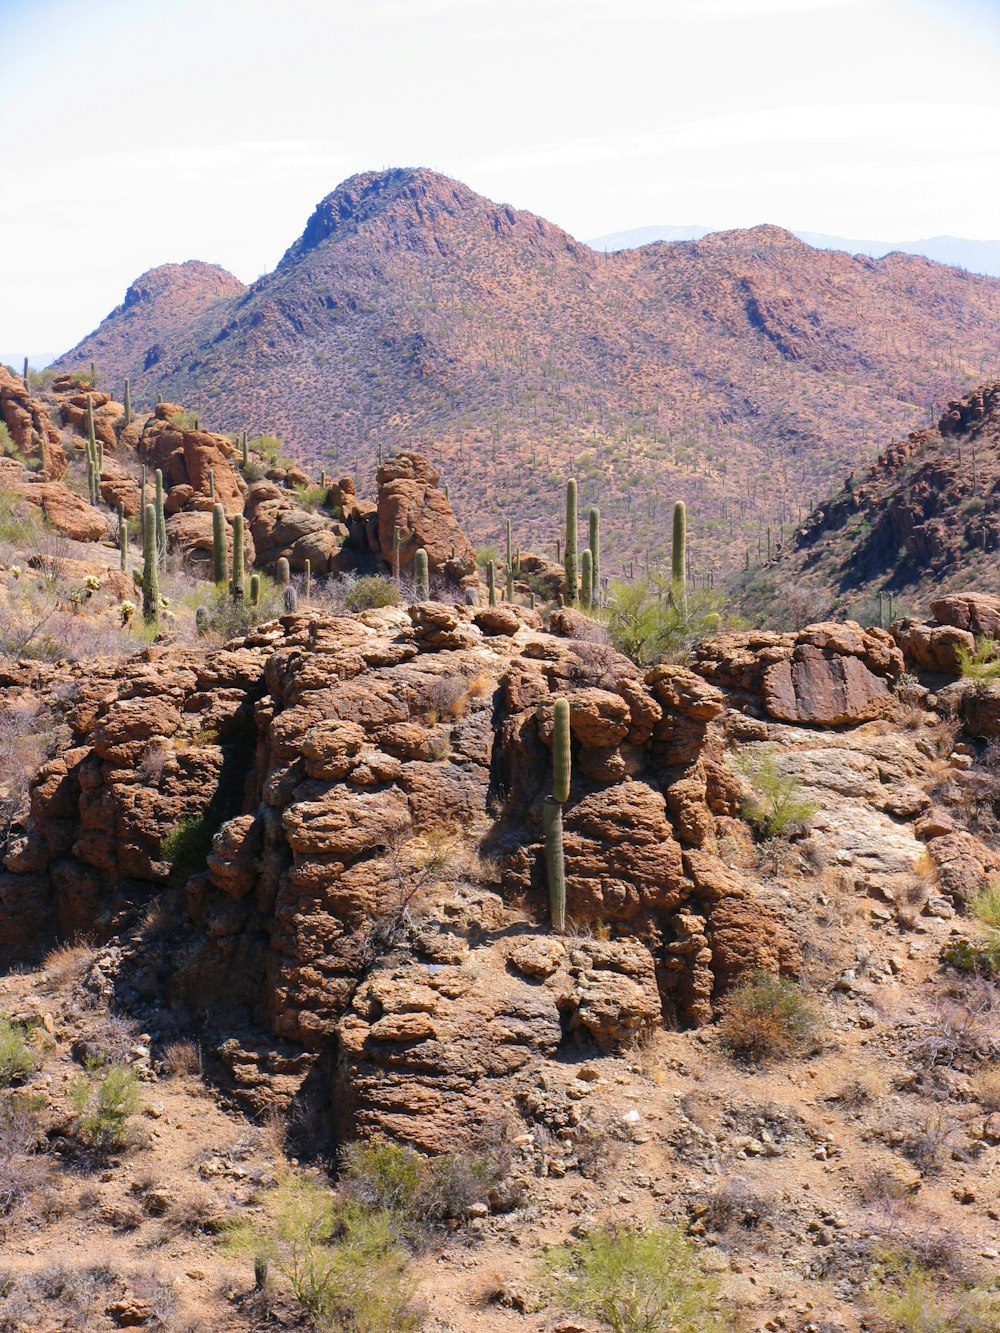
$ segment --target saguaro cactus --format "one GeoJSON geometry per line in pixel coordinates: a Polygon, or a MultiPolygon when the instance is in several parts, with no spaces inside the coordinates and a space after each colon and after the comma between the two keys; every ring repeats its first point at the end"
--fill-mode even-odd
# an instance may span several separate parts
{"type": "Polygon", "coordinates": [[[686,617],[687,607],[686,584],[686,507],[684,501],[677,501],[674,506],[673,517],[672,548],[672,591],[675,603],[682,616],[686,617]]]}
{"type": "Polygon", "coordinates": [[[297,610],[298,600],[296,589],[290,584],[283,587],[283,606],[286,614],[292,614],[297,610]]]}
{"type": "Polygon", "coordinates": [[[506,521],[506,590],[505,594],[507,602],[513,602],[514,594],[514,583],[512,537],[512,528],[511,521],[508,517],[506,521]]]}
{"type": "Polygon", "coordinates": [[[487,564],[487,575],[488,605],[493,606],[497,605],[496,584],[496,568],[494,560],[490,560],[487,564]]]}
{"type": "Polygon", "coordinates": [[[29,358],[25,355],[23,366],[23,384],[26,393],[30,393],[29,366],[29,358]]]}
{"type": "Polygon", "coordinates": [[[233,600],[241,600],[245,595],[246,588],[245,581],[244,519],[242,514],[236,514],[232,521],[233,535],[232,575],[230,586],[230,592],[233,600]]]}
{"type": "Polygon", "coordinates": [[[570,478],[567,483],[565,547],[564,567],[566,590],[565,594],[567,607],[574,605],[577,599],[578,589],[578,550],[577,527],[577,485],[575,479],[570,478]]]}
{"type": "Polygon", "coordinates": [[[565,929],[566,891],[562,806],[550,795],[543,804],[543,824],[551,921],[553,929],[561,934],[565,929]]]}
{"type": "Polygon", "coordinates": [[[118,534],[121,571],[127,573],[128,559],[128,533],[126,516],[124,503],[120,503],[118,509],[118,534]]]}
{"type": "Polygon", "coordinates": [[[600,511],[598,506],[592,506],[589,513],[589,546],[592,563],[592,573],[590,595],[590,603],[596,607],[600,605],[600,511]]]}
{"type": "Polygon", "coordinates": [[[590,610],[592,602],[593,576],[592,554],[589,548],[585,548],[581,554],[581,584],[580,597],[581,605],[584,610],[590,610]]]}
{"type": "Polygon", "coordinates": [[[280,586],[284,587],[289,585],[291,575],[289,562],[287,558],[281,556],[276,563],[276,578],[280,586]]]}
{"type": "Polygon", "coordinates": [[[211,622],[209,609],[205,605],[201,605],[196,608],[196,631],[199,636],[205,636],[209,631],[211,622]]]}
{"type": "Polygon", "coordinates": [[[166,537],[163,476],[161,469],[156,469],[154,478],[155,482],[155,530],[156,546],[161,564],[165,564],[167,551],[167,541],[166,537]]]}
{"type": "Polygon", "coordinates": [[[249,582],[249,598],[251,605],[255,608],[259,608],[260,603],[261,585],[260,575],[255,573],[251,575],[249,582]]]}
{"type": "Polygon", "coordinates": [[[571,753],[570,708],[568,700],[560,697],[554,705],[552,746],[553,758],[553,791],[542,806],[551,920],[554,929],[562,933],[565,928],[566,893],[565,864],[563,844],[562,806],[569,796],[571,783],[571,753]]]}
{"type": "Polygon", "coordinates": [[[130,391],[130,382],[127,376],[124,382],[124,390],[123,399],[124,409],[123,424],[125,427],[129,426],[132,420],[132,411],[130,391]]]}
{"type": "Polygon", "coordinates": [[[156,519],[153,505],[146,506],[143,551],[143,618],[148,623],[157,623],[159,618],[159,596],[156,542],[156,519]]]}
{"type": "Polygon", "coordinates": [[[225,585],[227,578],[226,521],[224,508],[221,503],[215,503],[212,510],[213,526],[213,579],[217,586],[225,585]]]}
{"type": "Polygon", "coordinates": [[[249,464],[248,441],[247,430],[242,431],[241,450],[242,466],[245,471],[249,464]]]}
{"type": "Polygon", "coordinates": [[[422,547],[415,552],[414,571],[414,602],[424,602],[429,600],[429,569],[427,551],[422,547]]]}

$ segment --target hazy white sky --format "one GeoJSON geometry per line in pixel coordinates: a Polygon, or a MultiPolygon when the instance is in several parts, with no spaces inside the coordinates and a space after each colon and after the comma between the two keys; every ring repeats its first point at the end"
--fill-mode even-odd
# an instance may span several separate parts
{"type": "Polygon", "coordinates": [[[432,166],[492,197],[542,214],[581,238],[648,224],[752,225],[764,221],[823,233],[902,240],[942,233],[993,239],[1000,229],[1000,0],[0,0],[0,351],[64,351],[99,322],[140,272],[163,262],[197,258],[219,262],[247,281],[273,266],[321,198],[352,172],[395,165],[432,166]]]}

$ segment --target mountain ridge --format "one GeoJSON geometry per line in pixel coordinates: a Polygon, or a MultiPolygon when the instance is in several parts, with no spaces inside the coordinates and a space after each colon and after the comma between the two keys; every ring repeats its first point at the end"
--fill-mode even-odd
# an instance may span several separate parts
{"type": "Polygon", "coordinates": [[[663,515],[675,498],[685,498],[702,516],[691,538],[701,568],[737,552],[766,525],[793,522],[804,491],[828,489],[877,447],[926,423],[955,394],[988,377],[997,361],[995,317],[1000,284],[901,255],[881,260],[816,251],[778,226],[719,233],[692,242],[602,256],[543,218],[487,199],[458,182],[425,169],[400,168],[351,176],[321,200],[274,270],[247,287],[215,273],[179,319],[168,296],[114,310],[95,332],[55,363],[58,370],[96,364],[118,384],[128,373],[134,394],[185,402],[219,429],[275,432],[308,461],[364,477],[382,449],[413,445],[439,458],[480,542],[500,538],[515,472],[524,478],[521,544],[554,549],[562,477],[578,474],[584,500],[609,512],[608,554],[634,563],[661,560],[668,546],[663,515]]]}

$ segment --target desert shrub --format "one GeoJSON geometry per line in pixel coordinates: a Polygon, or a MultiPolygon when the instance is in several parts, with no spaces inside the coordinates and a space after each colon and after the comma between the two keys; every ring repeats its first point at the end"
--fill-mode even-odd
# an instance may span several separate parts
{"type": "Polygon", "coordinates": [[[888,1321],[893,1333],[990,1333],[1000,1326],[1000,1293],[982,1286],[963,1284],[948,1289],[934,1277],[922,1263],[892,1255],[884,1258],[876,1270],[876,1284],[870,1290],[871,1305],[888,1321]]]}
{"type": "Polygon", "coordinates": [[[345,609],[353,614],[364,610],[399,604],[402,599],[399,590],[392,579],[379,575],[359,577],[347,593],[345,600],[345,609]]]}
{"type": "Polygon", "coordinates": [[[470,691],[469,683],[463,676],[445,676],[434,679],[423,693],[424,713],[425,720],[432,725],[443,717],[459,718],[466,712],[470,691]]]}
{"type": "Polygon", "coordinates": [[[243,1219],[224,1229],[224,1244],[228,1251],[253,1261],[255,1267],[271,1265],[286,1279],[294,1295],[320,1330],[350,1329],[358,1333],[388,1333],[420,1327],[421,1317],[413,1305],[414,1284],[408,1273],[408,1262],[389,1214],[380,1210],[368,1211],[356,1206],[341,1207],[329,1188],[308,1176],[288,1174],[263,1197],[263,1218],[243,1219]]]}
{"type": "Polygon", "coordinates": [[[762,840],[786,837],[812,817],[818,811],[816,804],[802,796],[797,781],[792,777],[782,775],[775,747],[766,746],[751,754],[740,755],[737,766],[754,788],[754,794],[746,799],[741,810],[744,816],[762,840]]]}
{"type": "Polygon", "coordinates": [[[84,942],[72,942],[55,947],[44,957],[42,965],[47,977],[57,988],[78,982],[87,970],[94,957],[94,947],[84,942]]]}
{"type": "Polygon", "coordinates": [[[218,635],[225,642],[231,639],[245,637],[257,624],[278,617],[283,611],[281,591],[271,579],[261,575],[260,605],[254,607],[248,597],[233,599],[227,587],[215,588],[205,597],[204,585],[199,586],[198,593],[199,602],[206,605],[209,613],[208,626],[211,632],[218,635]]]}
{"type": "Polygon", "coordinates": [[[722,1044],[734,1057],[760,1064],[771,1058],[780,1058],[804,1051],[814,1043],[820,1027],[820,1020],[814,1008],[795,983],[764,971],[759,971],[734,989],[726,1000],[718,1031],[722,1044]]]}
{"type": "Polygon", "coordinates": [[[608,591],[606,608],[594,614],[605,626],[614,647],[639,665],[648,666],[684,653],[699,641],[733,625],[733,619],[724,615],[725,603],[721,596],[706,590],[689,590],[683,607],[676,605],[670,596],[668,580],[645,578],[632,582],[612,581],[608,591]]]}
{"type": "Polygon", "coordinates": [[[966,940],[959,940],[946,944],[941,951],[941,961],[962,974],[988,979],[1000,977],[1000,941],[991,941],[981,944],[966,940]]]}
{"type": "Polygon", "coordinates": [[[755,1230],[772,1217],[775,1210],[773,1198],[742,1177],[733,1177],[722,1181],[704,1198],[705,1210],[702,1215],[706,1224],[716,1231],[729,1232],[744,1230],[755,1230]]]}
{"type": "Polygon", "coordinates": [[[69,1088],[71,1102],[77,1114],[76,1132],[82,1140],[90,1146],[103,1150],[111,1150],[124,1146],[128,1138],[128,1121],[139,1109],[138,1077],[134,1071],[119,1064],[105,1067],[91,1067],[74,1079],[69,1088]]]}
{"type": "Polygon", "coordinates": [[[169,416],[169,424],[180,430],[188,430],[195,429],[198,421],[196,414],[190,411],[180,410],[169,416]]]}
{"type": "Polygon", "coordinates": [[[189,1074],[202,1074],[202,1057],[200,1048],[195,1041],[185,1039],[173,1042],[164,1048],[162,1055],[162,1064],[169,1074],[178,1077],[189,1074]]]}
{"type": "Polygon", "coordinates": [[[973,897],[967,904],[969,915],[987,927],[993,930],[1000,930],[1000,882],[995,881],[988,884],[973,897]]]}
{"type": "Polygon", "coordinates": [[[719,1282],[703,1270],[696,1248],[677,1228],[662,1227],[643,1231],[622,1231],[605,1228],[573,1243],[550,1251],[545,1261],[545,1286],[553,1304],[587,1317],[605,1321],[615,1333],[705,1333],[726,1328],[725,1318],[718,1312],[719,1282]]]}
{"type": "Polygon", "coordinates": [[[975,638],[975,645],[972,650],[961,646],[956,653],[960,676],[984,686],[994,680],[1000,679],[1000,646],[992,637],[984,636],[975,638]]]}
{"type": "Polygon", "coordinates": [[[368,1140],[348,1144],[341,1153],[341,1185],[345,1195],[365,1207],[382,1210],[396,1218],[400,1233],[413,1235],[424,1227],[467,1216],[472,1205],[481,1202],[504,1173],[502,1165],[489,1154],[466,1150],[429,1158],[404,1145],[378,1135],[368,1140]]]}
{"type": "Polygon", "coordinates": [[[485,570],[491,560],[499,567],[500,559],[497,548],[491,545],[477,547],[475,551],[477,566],[485,570]]]}
{"type": "Polygon", "coordinates": [[[306,485],[308,486],[298,485],[294,487],[294,492],[300,505],[309,512],[313,512],[325,504],[327,496],[326,488],[318,484],[306,485]]]}
{"type": "Polygon", "coordinates": [[[0,1104],[0,1216],[7,1216],[29,1201],[34,1193],[44,1184],[48,1176],[48,1164],[37,1151],[44,1138],[40,1128],[39,1113],[44,1099],[18,1094],[6,1097],[0,1104]]]}
{"type": "Polygon", "coordinates": [[[186,882],[191,876],[205,869],[212,842],[217,826],[205,815],[185,818],[161,840],[161,859],[169,865],[171,881],[178,884],[186,882]]]}
{"type": "Polygon", "coordinates": [[[21,1026],[0,1016],[0,1087],[8,1087],[13,1083],[25,1077],[34,1067],[34,1057],[26,1038],[24,1030],[21,1026]]]}

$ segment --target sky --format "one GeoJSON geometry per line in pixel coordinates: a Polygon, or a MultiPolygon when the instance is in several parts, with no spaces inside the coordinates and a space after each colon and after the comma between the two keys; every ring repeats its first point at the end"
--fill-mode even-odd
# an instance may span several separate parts
{"type": "Polygon", "coordinates": [[[991,240],[1000,230],[1000,0],[85,0],[0,0],[0,354],[65,351],[98,324],[140,273],[161,263],[195,258],[220,263],[246,282],[273,268],[321,198],[354,172],[394,166],[430,166],[497,200],[541,214],[581,239],[651,224],[749,226],[763,222],[843,236],[907,240],[943,233],[991,240]]]}

